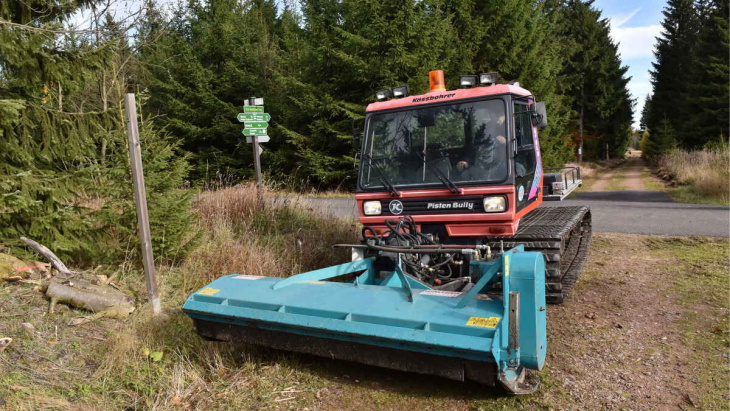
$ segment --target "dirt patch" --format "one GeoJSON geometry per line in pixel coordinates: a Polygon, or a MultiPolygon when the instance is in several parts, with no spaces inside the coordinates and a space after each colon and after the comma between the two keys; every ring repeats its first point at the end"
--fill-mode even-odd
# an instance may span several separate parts
{"type": "Polygon", "coordinates": [[[598,178],[590,187],[589,191],[593,192],[598,191],[609,191],[608,189],[615,172],[615,171],[611,170],[601,174],[598,178]]]}
{"type": "Polygon", "coordinates": [[[627,160],[616,168],[607,171],[599,175],[598,179],[592,184],[588,191],[596,192],[603,191],[647,191],[647,187],[644,182],[643,175],[648,171],[648,167],[643,159],[634,155],[629,155],[627,160]]]}
{"type": "Polygon", "coordinates": [[[647,189],[642,179],[642,174],[647,168],[647,166],[643,159],[636,157],[632,157],[627,161],[626,166],[621,168],[623,179],[620,184],[623,190],[640,191],[646,191],[647,189]]]}
{"type": "Polygon", "coordinates": [[[682,345],[680,321],[683,311],[672,295],[671,287],[674,280],[665,268],[667,262],[649,253],[646,237],[626,235],[596,235],[597,244],[582,280],[577,286],[571,301],[564,305],[552,308],[549,322],[551,331],[550,366],[556,377],[577,401],[588,408],[633,409],[677,409],[691,404],[689,399],[703,389],[686,378],[692,366],[687,362],[692,350],[682,345]]]}

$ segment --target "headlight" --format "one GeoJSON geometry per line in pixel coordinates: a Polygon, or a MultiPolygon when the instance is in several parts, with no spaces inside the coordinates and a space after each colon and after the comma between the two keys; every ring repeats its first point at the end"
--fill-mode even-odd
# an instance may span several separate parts
{"type": "Polygon", "coordinates": [[[380,215],[382,211],[381,206],[381,202],[379,201],[366,201],[363,205],[363,210],[365,215],[380,215]]]}
{"type": "Polygon", "coordinates": [[[488,213],[501,212],[506,211],[506,198],[503,196],[490,196],[488,197],[484,197],[483,201],[484,211],[488,213]]]}

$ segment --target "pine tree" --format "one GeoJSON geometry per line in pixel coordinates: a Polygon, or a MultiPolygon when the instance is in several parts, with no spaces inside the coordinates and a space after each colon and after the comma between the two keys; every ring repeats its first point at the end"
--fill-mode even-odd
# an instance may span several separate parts
{"type": "Polygon", "coordinates": [[[641,114],[640,121],[640,129],[642,132],[648,128],[648,123],[651,104],[651,94],[647,94],[644,103],[641,114]]]}
{"type": "Polygon", "coordinates": [[[573,0],[561,7],[561,34],[569,39],[573,46],[569,50],[567,63],[562,73],[572,98],[573,118],[579,152],[590,158],[603,158],[607,154],[614,157],[622,157],[630,139],[633,103],[626,85],[630,78],[626,77],[627,67],[623,66],[618,55],[618,48],[611,38],[608,20],[601,17],[601,12],[594,8],[591,1],[573,0]],[[611,151],[606,154],[606,146],[611,151]]]}
{"type": "Polygon", "coordinates": [[[685,147],[691,147],[692,142],[689,138],[688,124],[692,115],[688,105],[688,100],[695,83],[693,76],[695,45],[699,27],[697,13],[692,0],[669,0],[667,5],[663,12],[662,33],[657,42],[654,53],[656,61],[651,72],[653,92],[647,125],[649,129],[654,129],[666,120],[671,124],[672,129],[676,131],[679,142],[685,147]]]}
{"type": "Polygon", "coordinates": [[[728,0],[716,0],[704,5],[706,18],[704,18],[696,47],[696,64],[694,70],[693,86],[689,101],[689,108],[691,116],[687,138],[686,145],[692,147],[700,147],[711,141],[721,141],[726,142],[730,132],[728,128],[730,123],[730,66],[728,62],[728,50],[730,50],[728,23],[730,9],[728,0]]]}
{"type": "Polygon", "coordinates": [[[677,148],[677,135],[676,131],[673,127],[670,120],[665,118],[660,122],[658,126],[651,130],[646,141],[642,146],[642,156],[647,159],[655,163],[661,155],[669,152],[677,148]]]}
{"type": "Polygon", "coordinates": [[[493,2],[486,2],[471,0],[447,1],[445,11],[452,15],[457,34],[453,44],[459,52],[454,58],[456,64],[452,74],[454,81],[462,74],[497,71],[504,82],[516,81],[533,92],[538,99],[546,102],[550,126],[540,131],[540,142],[544,163],[548,166],[561,166],[571,158],[567,140],[569,108],[564,97],[566,90],[560,76],[564,63],[563,53],[568,46],[558,34],[558,14],[547,2],[516,0],[493,2]]]}
{"type": "Polygon", "coordinates": [[[93,5],[94,1],[47,0],[30,2],[11,0],[0,3],[0,109],[3,115],[0,149],[0,188],[4,194],[0,199],[0,241],[9,246],[20,245],[19,236],[29,236],[41,242],[62,256],[68,256],[89,247],[89,238],[97,235],[86,216],[87,211],[79,202],[90,187],[96,169],[93,161],[99,146],[97,136],[113,124],[113,116],[84,104],[89,84],[94,84],[96,72],[107,63],[114,52],[113,44],[95,48],[88,39],[76,33],[64,32],[61,22],[81,7],[93,5]]]}
{"type": "MultiPolygon", "coordinates": [[[[134,59],[125,34],[120,25],[108,16],[97,15],[90,30],[74,31],[63,27],[62,22],[82,6],[93,6],[95,1],[13,1],[0,3],[0,130],[0,188],[4,194],[0,199],[0,242],[11,247],[20,245],[19,236],[28,236],[46,245],[60,256],[81,263],[93,261],[99,263],[119,261],[125,249],[137,250],[136,215],[130,207],[132,200],[122,96],[130,78],[134,59]]],[[[171,258],[182,255],[190,237],[190,192],[179,191],[187,165],[174,144],[159,138],[156,134],[143,129],[142,145],[149,154],[144,157],[155,251],[171,258]]]]}

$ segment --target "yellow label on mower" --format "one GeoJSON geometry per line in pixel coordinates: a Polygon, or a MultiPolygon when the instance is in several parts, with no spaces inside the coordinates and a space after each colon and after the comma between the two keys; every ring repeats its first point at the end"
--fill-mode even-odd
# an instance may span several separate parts
{"type": "Polygon", "coordinates": [[[489,328],[496,328],[496,327],[500,320],[500,317],[490,317],[486,318],[482,317],[470,317],[466,324],[466,325],[473,326],[489,328]]]}
{"type": "Polygon", "coordinates": [[[507,254],[504,258],[504,273],[505,277],[508,277],[509,275],[509,260],[510,256],[508,255],[507,254]]]}
{"type": "Polygon", "coordinates": [[[217,294],[217,293],[221,291],[219,289],[215,289],[210,287],[206,287],[198,292],[197,294],[201,295],[205,295],[209,296],[217,294]]]}

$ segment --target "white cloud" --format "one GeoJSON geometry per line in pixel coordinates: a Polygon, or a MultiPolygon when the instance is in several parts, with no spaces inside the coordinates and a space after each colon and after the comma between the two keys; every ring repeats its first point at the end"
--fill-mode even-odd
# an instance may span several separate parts
{"type": "Polygon", "coordinates": [[[646,58],[653,58],[653,53],[655,38],[661,34],[661,25],[657,24],[645,26],[624,27],[641,9],[637,8],[630,12],[609,17],[612,38],[618,45],[619,52],[623,60],[646,58]]]}
{"type": "Polygon", "coordinates": [[[661,31],[661,25],[657,24],[655,25],[632,27],[621,27],[611,26],[611,34],[613,38],[618,44],[619,53],[624,60],[640,58],[649,58],[653,57],[655,38],[659,36],[661,31]]]}

